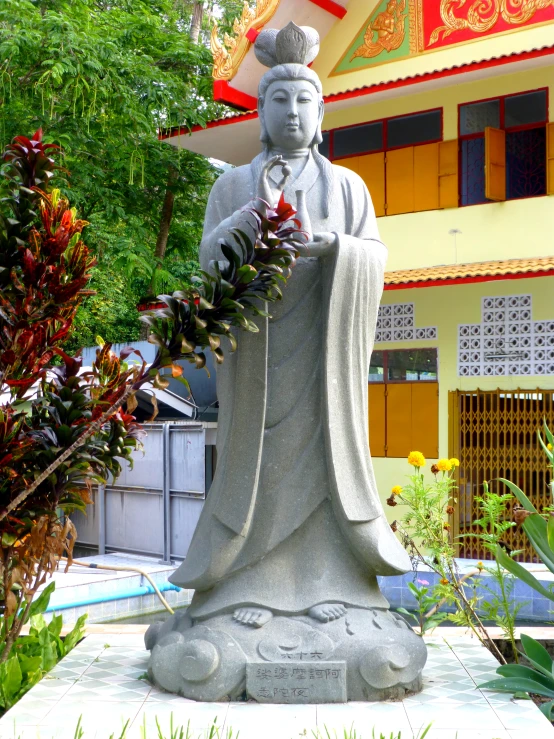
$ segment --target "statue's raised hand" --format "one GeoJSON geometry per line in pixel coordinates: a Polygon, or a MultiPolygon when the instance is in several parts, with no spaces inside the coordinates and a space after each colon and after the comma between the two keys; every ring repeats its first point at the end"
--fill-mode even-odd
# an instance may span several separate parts
{"type": "Polygon", "coordinates": [[[257,190],[255,204],[255,208],[260,209],[263,205],[258,201],[262,200],[272,206],[277,204],[289,178],[292,173],[292,171],[286,160],[280,155],[275,155],[266,162],[261,170],[257,186],[257,190]],[[270,172],[276,167],[280,167],[282,176],[277,185],[273,184],[269,177],[270,172]]]}

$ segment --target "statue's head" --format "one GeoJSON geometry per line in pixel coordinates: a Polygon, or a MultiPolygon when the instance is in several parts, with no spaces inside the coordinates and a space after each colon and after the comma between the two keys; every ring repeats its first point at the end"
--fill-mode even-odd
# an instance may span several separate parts
{"type": "Polygon", "coordinates": [[[258,106],[261,128],[261,140],[266,147],[273,146],[288,151],[317,146],[322,141],[321,126],[324,109],[321,83],[318,76],[306,65],[316,57],[319,46],[319,37],[313,29],[297,27],[293,22],[279,32],[271,29],[262,32],[256,41],[255,50],[257,58],[270,69],[260,80],[258,95],[258,106]]]}

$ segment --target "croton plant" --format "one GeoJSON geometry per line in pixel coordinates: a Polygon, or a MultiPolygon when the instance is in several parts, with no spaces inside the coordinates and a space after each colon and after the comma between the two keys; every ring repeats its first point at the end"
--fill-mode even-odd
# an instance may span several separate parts
{"type": "Polygon", "coordinates": [[[28,614],[32,599],[65,553],[70,563],[76,532],[69,515],[89,505],[92,485],[117,476],[123,462],[129,462],[144,432],[131,414],[136,406],[135,393],[148,383],[167,388],[169,375],[186,382],[179,360],[188,360],[200,368],[206,364],[204,350],[211,350],[219,364],[224,358],[224,341],[232,352],[238,343],[233,329],[259,330],[246,314],[265,315],[264,302],[278,300],[298,254],[299,225],[293,209],[282,199],[274,208],[262,202],[250,212],[253,229],[233,231],[221,248],[226,261],[214,264],[212,271],[200,273],[192,289],[158,297],[164,306],[141,318],[149,325],[149,340],[159,347],[154,362],[148,366],[139,355],[136,364],[126,364],[132,348],[117,357],[106,343],[98,349],[92,368],[83,368],[80,356],[67,355],[62,344],[70,333],[78,307],[90,292],[86,289],[95,261],[81,237],[85,224],[52,182],[61,171],[52,158],[57,146],[44,143],[41,129],[29,139],[20,135],[5,149],[0,177],[0,664],[6,660],[28,614]]]}

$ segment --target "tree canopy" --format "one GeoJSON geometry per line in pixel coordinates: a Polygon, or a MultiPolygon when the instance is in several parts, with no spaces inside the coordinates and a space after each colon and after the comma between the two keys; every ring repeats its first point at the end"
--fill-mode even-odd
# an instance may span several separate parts
{"type": "MultiPolygon", "coordinates": [[[[195,268],[206,198],[217,171],[202,157],[157,141],[158,126],[202,124],[220,112],[211,96],[211,56],[205,43],[195,43],[188,37],[194,3],[169,0],[5,0],[0,5],[0,145],[5,145],[16,135],[43,127],[45,139],[62,146],[62,164],[72,175],[64,187],[81,218],[88,220],[87,241],[98,257],[91,284],[98,294],[88,299],[76,317],[73,347],[91,345],[98,333],[108,342],[137,339],[140,330],[135,304],[150,292],[169,291],[181,285],[195,268]],[[169,237],[161,259],[155,256],[164,196],[175,195],[169,237]]],[[[221,4],[231,14],[236,2],[221,4]]]]}

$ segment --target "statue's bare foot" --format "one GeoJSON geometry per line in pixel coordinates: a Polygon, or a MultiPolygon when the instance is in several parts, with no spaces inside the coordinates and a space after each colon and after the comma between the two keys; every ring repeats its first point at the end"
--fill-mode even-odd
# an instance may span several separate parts
{"type": "Polygon", "coordinates": [[[254,627],[255,628],[260,628],[270,620],[273,615],[271,611],[263,608],[249,607],[245,607],[236,610],[233,615],[234,620],[245,625],[254,627]]]}
{"type": "Polygon", "coordinates": [[[327,603],[315,606],[310,609],[308,613],[309,616],[323,623],[326,623],[330,621],[336,620],[345,616],[347,612],[346,608],[343,604],[335,603],[327,603]]]}

